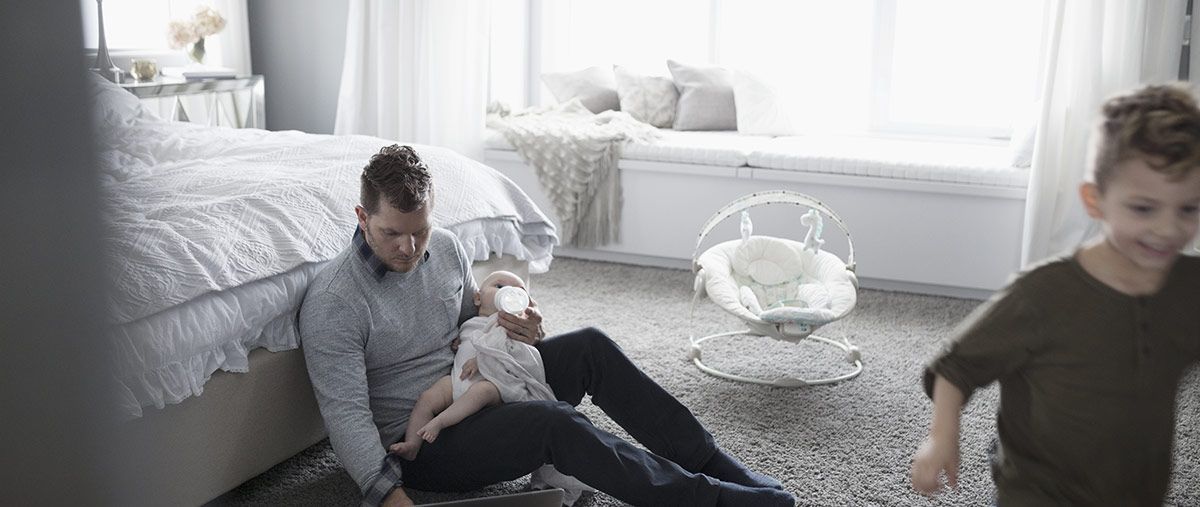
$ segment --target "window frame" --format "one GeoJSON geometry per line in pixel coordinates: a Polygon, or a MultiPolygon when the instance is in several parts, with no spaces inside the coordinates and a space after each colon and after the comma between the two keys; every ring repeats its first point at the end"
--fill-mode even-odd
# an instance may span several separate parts
{"type": "MultiPolygon", "coordinates": [[[[968,142],[996,143],[1009,141],[1013,133],[1013,127],[990,127],[962,124],[941,124],[894,120],[889,117],[894,95],[893,71],[898,17],[899,0],[862,0],[871,2],[871,19],[863,21],[871,24],[870,59],[868,63],[870,82],[866,86],[868,96],[860,98],[867,102],[865,122],[854,127],[854,133],[874,137],[901,137],[950,139],[968,142]]],[[[528,31],[526,67],[522,77],[525,81],[527,105],[542,105],[552,101],[541,85],[540,73],[548,68],[559,67],[566,59],[563,41],[572,35],[564,32],[562,16],[571,10],[571,1],[557,2],[553,0],[528,0],[525,5],[528,31]]],[[[737,69],[737,62],[721,61],[719,48],[729,34],[722,34],[721,10],[737,4],[723,0],[710,0],[695,4],[695,9],[707,9],[711,13],[707,27],[708,63],[737,69]]],[[[1039,75],[1030,75],[1030,85],[1035,88],[1039,75]]],[[[577,62],[580,69],[593,62],[577,62]]],[[[1018,112],[1014,112],[1012,121],[1019,121],[1018,112]]],[[[1044,34],[1037,33],[1038,40],[1044,40],[1044,34]]],[[[1039,29],[1045,32],[1044,18],[1039,29]]],[[[1035,73],[1043,71],[1039,67],[1035,73]]]]}

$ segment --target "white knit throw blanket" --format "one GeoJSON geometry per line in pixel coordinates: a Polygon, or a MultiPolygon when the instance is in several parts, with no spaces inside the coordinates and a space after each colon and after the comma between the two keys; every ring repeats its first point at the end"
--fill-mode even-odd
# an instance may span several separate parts
{"type": "Polygon", "coordinates": [[[623,145],[630,142],[652,142],[660,136],[656,127],[635,120],[628,113],[612,111],[593,114],[576,99],[562,104],[529,109],[513,113],[500,109],[489,115],[488,126],[500,131],[535,172],[542,187],[552,204],[560,223],[560,236],[566,246],[589,248],[619,241],[619,226],[622,200],[618,165],[623,145]]]}

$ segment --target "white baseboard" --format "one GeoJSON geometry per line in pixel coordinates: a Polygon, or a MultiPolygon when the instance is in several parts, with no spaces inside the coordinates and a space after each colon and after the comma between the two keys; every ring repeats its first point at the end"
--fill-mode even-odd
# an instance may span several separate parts
{"type": "Polygon", "coordinates": [[[929,295],[950,297],[962,299],[985,300],[991,297],[996,292],[990,290],[948,286],[919,283],[867,278],[859,278],[860,288],[894,292],[902,292],[929,295]]]}
{"type": "Polygon", "coordinates": [[[561,257],[644,266],[665,268],[691,271],[691,264],[689,260],[672,258],[595,250],[586,250],[560,246],[555,248],[554,253],[555,257],[561,257]]]}
{"type": "MultiPolygon", "coordinates": [[[[556,257],[664,268],[691,271],[691,266],[688,260],[592,250],[583,250],[564,247],[557,247],[554,254],[556,257]]],[[[860,288],[896,292],[903,292],[968,299],[983,300],[990,298],[995,291],[919,283],[867,278],[859,278],[860,288]]]]}

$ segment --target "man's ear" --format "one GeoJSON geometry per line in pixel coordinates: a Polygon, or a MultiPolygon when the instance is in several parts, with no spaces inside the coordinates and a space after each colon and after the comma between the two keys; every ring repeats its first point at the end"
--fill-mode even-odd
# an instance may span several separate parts
{"type": "Polygon", "coordinates": [[[367,219],[369,215],[365,209],[360,205],[355,206],[355,213],[357,217],[360,228],[365,232],[367,229],[367,219]]]}
{"type": "Polygon", "coordinates": [[[1101,219],[1103,215],[1099,205],[1100,199],[1100,191],[1097,185],[1091,182],[1085,182],[1080,185],[1079,190],[1080,196],[1086,212],[1088,216],[1094,219],[1101,219]]]}

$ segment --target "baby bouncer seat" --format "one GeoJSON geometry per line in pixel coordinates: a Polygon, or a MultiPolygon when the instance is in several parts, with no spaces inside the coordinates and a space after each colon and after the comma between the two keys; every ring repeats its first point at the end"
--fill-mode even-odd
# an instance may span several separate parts
{"type": "Polygon", "coordinates": [[[700,298],[706,294],[720,308],[744,321],[748,329],[691,338],[690,357],[697,367],[708,374],[737,381],[784,387],[832,383],[850,379],[860,374],[863,368],[860,350],[846,340],[840,341],[812,334],[822,326],[845,317],[856,305],[858,283],[855,273],[854,253],[849,231],[836,213],[819,201],[805,194],[783,190],[754,193],[738,198],[713,214],[700,231],[692,261],[695,276],[692,312],[700,298]],[[811,340],[840,349],[847,364],[846,372],[819,378],[798,378],[785,374],[772,379],[743,376],[714,368],[703,361],[702,344],[711,339],[746,335],[765,336],[792,343],[811,340]],[[800,218],[800,225],[809,227],[803,241],[751,234],[753,227],[749,212],[750,208],[774,204],[788,204],[809,208],[800,218]],[[711,230],[728,217],[741,213],[741,239],[720,243],[700,253],[700,248],[711,230]],[[835,255],[822,249],[823,217],[828,217],[845,234],[849,253],[845,262],[835,255]]]}

